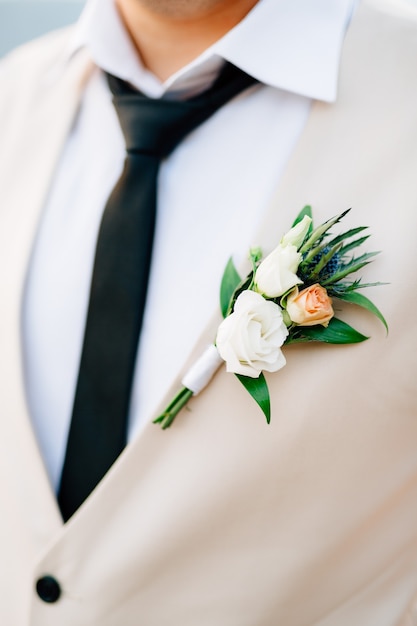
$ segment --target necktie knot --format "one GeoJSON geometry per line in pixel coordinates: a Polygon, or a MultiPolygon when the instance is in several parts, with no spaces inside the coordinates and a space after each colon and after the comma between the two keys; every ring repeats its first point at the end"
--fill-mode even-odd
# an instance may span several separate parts
{"type": "Polygon", "coordinates": [[[114,96],[114,104],[118,115],[128,154],[139,154],[156,157],[160,159],[168,156],[185,135],[198,125],[202,115],[206,112],[205,108],[185,102],[162,100],[152,100],[138,93],[114,96]]]}
{"type": "Polygon", "coordinates": [[[114,104],[125,140],[127,154],[139,154],[151,156],[161,159],[168,156],[182,140],[185,136],[211,116],[214,112],[234,96],[257,81],[231,64],[226,63],[219,76],[212,86],[201,94],[185,101],[158,99],[151,99],[139,92],[123,81],[108,74],[108,82],[113,95],[114,104]]]}

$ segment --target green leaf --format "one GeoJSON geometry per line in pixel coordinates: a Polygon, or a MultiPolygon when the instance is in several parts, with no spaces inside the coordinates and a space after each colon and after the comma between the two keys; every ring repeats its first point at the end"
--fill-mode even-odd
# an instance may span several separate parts
{"type": "Polygon", "coordinates": [[[340,214],[328,220],[318,227],[314,229],[309,238],[305,241],[303,245],[299,251],[303,254],[310,250],[315,242],[321,242],[326,232],[334,225],[343,219],[350,210],[348,209],[340,214]]]}
{"type": "Polygon", "coordinates": [[[230,301],[233,295],[235,290],[240,283],[241,279],[237,271],[231,257],[228,262],[224,271],[221,283],[220,292],[220,304],[221,310],[223,317],[226,317],[229,306],[230,301]]]}
{"type": "Polygon", "coordinates": [[[344,293],[337,296],[340,299],[357,305],[367,310],[376,316],[381,322],[384,326],[388,334],[388,325],[384,317],[377,307],[366,297],[363,295],[354,291],[349,291],[351,292],[344,293]]]}
{"type": "Polygon", "coordinates": [[[258,378],[253,378],[238,374],[236,376],[255,401],[258,404],[265,416],[268,424],[270,423],[271,412],[270,407],[270,398],[266,380],[262,372],[258,378]]]}
{"type": "Polygon", "coordinates": [[[350,274],[358,271],[371,262],[369,259],[371,259],[380,253],[378,252],[373,252],[364,254],[359,257],[351,259],[349,263],[342,265],[341,269],[334,274],[329,278],[321,282],[322,286],[325,286],[336,283],[350,274]]]}
{"type": "Polygon", "coordinates": [[[304,327],[302,330],[302,336],[292,341],[287,341],[287,343],[296,343],[305,340],[301,338],[304,337],[308,340],[315,341],[324,342],[332,344],[348,344],[361,342],[369,338],[363,335],[341,320],[332,317],[328,327],[318,326],[304,327]]]}
{"type": "Polygon", "coordinates": [[[356,239],[349,243],[341,247],[340,252],[340,256],[344,256],[345,255],[350,251],[358,247],[364,243],[370,236],[371,235],[367,235],[360,238],[356,239]]]}
{"type": "MultiPolygon", "coordinates": [[[[297,216],[292,225],[292,227],[296,226],[306,215],[312,219],[312,207],[308,205],[306,205],[300,212],[297,216]]],[[[311,231],[312,229],[312,224],[310,227],[311,231]]]]}
{"type": "Polygon", "coordinates": [[[368,227],[361,226],[363,227],[359,227],[351,229],[339,235],[330,241],[328,245],[334,245],[363,231],[367,229],[368,227]]]}
{"type": "Polygon", "coordinates": [[[384,282],[362,283],[360,278],[348,286],[347,288],[349,291],[366,288],[380,286],[384,285],[388,285],[390,283],[384,282]]]}

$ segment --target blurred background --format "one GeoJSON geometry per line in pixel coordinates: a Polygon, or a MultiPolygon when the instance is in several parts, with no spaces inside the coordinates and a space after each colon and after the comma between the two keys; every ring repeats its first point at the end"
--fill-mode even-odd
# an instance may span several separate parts
{"type": "MultiPolygon", "coordinates": [[[[84,4],[84,0],[0,0],[0,57],[16,46],[51,30],[74,22],[80,14],[84,4]]],[[[417,7],[417,0],[398,0],[398,2],[407,2],[417,7]]],[[[384,0],[374,0],[378,2],[384,2],[384,0]]]]}
{"type": "Polygon", "coordinates": [[[84,5],[84,0],[0,0],[0,57],[19,44],[34,38],[55,28],[61,27],[76,21],[84,5]]]}

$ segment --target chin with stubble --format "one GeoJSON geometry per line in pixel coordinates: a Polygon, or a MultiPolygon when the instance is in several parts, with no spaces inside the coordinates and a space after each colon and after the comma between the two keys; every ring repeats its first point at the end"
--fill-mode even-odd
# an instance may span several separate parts
{"type": "Polygon", "coordinates": [[[203,17],[210,14],[229,10],[234,7],[256,4],[257,0],[134,0],[136,3],[141,5],[153,13],[172,18],[185,19],[190,18],[203,17]]]}

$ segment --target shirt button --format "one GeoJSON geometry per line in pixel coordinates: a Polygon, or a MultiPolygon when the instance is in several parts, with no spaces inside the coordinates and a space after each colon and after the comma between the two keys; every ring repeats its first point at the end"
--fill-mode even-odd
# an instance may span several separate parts
{"type": "Polygon", "coordinates": [[[38,595],[40,599],[47,603],[52,603],[56,602],[59,598],[61,594],[61,588],[57,580],[53,577],[49,575],[45,575],[37,580],[36,585],[36,590],[38,595]]]}

